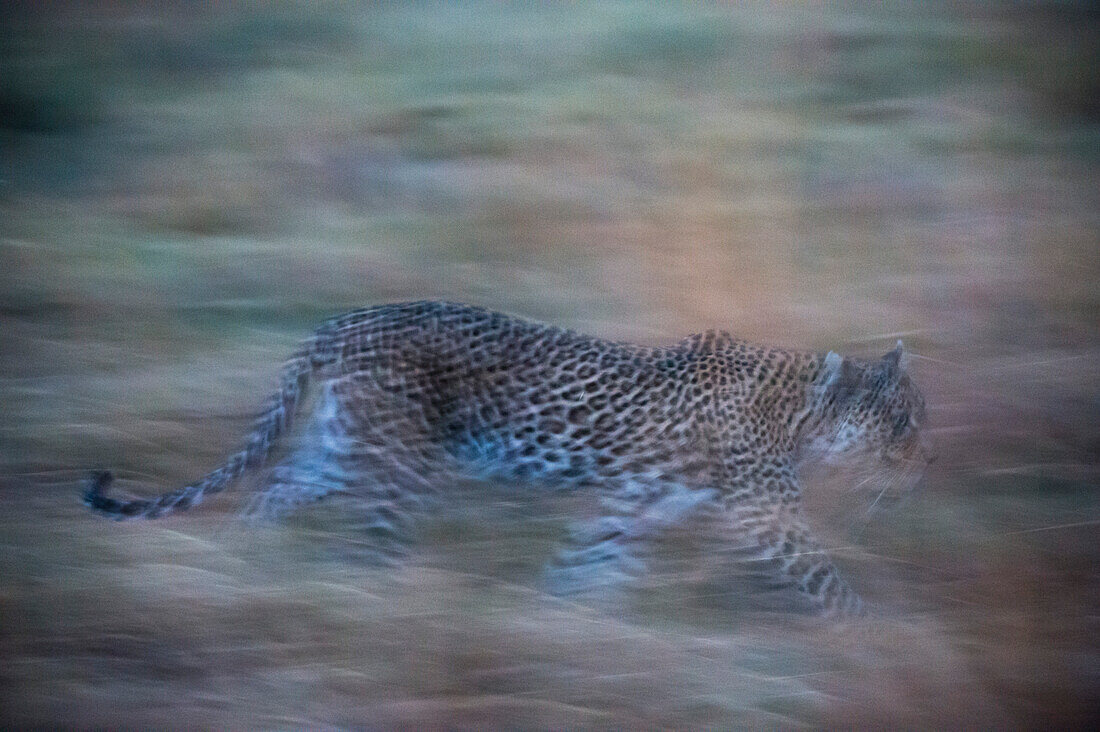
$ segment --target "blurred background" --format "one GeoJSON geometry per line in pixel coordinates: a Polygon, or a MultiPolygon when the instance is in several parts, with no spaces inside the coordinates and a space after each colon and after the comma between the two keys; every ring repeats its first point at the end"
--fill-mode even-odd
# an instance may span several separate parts
{"type": "Polygon", "coordinates": [[[7,3],[0,16],[0,552],[0,724],[15,725],[210,727],[518,727],[1085,726],[1100,715],[1100,240],[1100,17],[1084,3],[80,3],[7,3]],[[246,489],[166,521],[117,525],[91,516],[79,502],[79,482],[91,467],[116,468],[124,491],[156,493],[208,472],[235,446],[294,344],[324,317],[352,307],[417,297],[463,300],[612,338],[659,344],[715,326],[763,343],[876,356],[904,337],[941,457],[906,505],[882,512],[842,474],[820,474],[808,488],[813,520],[876,617],[853,628],[776,609],[723,574],[720,545],[693,531],[663,541],[650,573],[615,607],[569,602],[544,595],[539,570],[583,504],[485,486],[438,514],[408,564],[386,571],[349,560],[339,547],[356,539],[323,507],[276,529],[244,527],[236,517],[246,489]]]}

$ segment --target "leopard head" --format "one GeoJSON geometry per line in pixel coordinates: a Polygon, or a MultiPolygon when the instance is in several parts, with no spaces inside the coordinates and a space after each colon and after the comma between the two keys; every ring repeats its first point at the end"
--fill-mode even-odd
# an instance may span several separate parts
{"type": "Polygon", "coordinates": [[[925,420],[925,406],[923,396],[907,374],[905,352],[900,340],[896,347],[878,360],[866,361],[842,357],[832,351],[824,358],[823,367],[811,387],[812,406],[817,418],[802,443],[808,451],[830,462],[857,456],[876,456],[891,464],[927,464],[931,455],[920,433],[925,420]]]}

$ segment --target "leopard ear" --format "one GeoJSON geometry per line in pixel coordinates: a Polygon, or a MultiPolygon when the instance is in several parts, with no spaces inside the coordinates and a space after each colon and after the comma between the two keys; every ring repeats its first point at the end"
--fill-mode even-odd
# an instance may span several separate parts
{"type": "Polygon", "coordinates": [[[844,359],[834,351],[829,351],[824,360],[824,378],[821,384],[828,384],[838,378],[843,368],[844,359]]]}
{"type": "Polygon", "coordinates": [[[824,392],[829,393],[838,401],[843,401],[853,394],[858,388],[860,376],[851,359],[844,358],[831,350],[824,359],[823,375],[818,387],[824,392]]]}
{"type": "Polygon", "coordinates": [[[904,348],[903,342],[899,339],[894,349],[884,355],[881,360],[887,372],[891,374],[896,374],[905,370],[907,363],[907,355],[904,348]]]}

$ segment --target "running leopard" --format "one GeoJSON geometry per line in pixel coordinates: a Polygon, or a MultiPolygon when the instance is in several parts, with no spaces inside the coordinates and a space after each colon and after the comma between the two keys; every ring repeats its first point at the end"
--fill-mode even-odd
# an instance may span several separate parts
{"type": "Polygon", "coordinates": [[[755,346],[721,332],[704,332],[663,348],[613,342],[467,305],[439,302],[413,302],[370,307],[338,316],[322,324],[284,366],[280,384],[240,451],[200,481],[153,498],[122,500],[105,495],[112,475],[98,471],[89,481],[84,500],[93,510],[120,519],[153,518],[191,507],[263,463],[302,405],[308,382],[318,391],[307,425],[293,450],[268,472],[252,511],[273,517],[335,493],[355,498],[374,541],[398,554],[412,523],[448,484],[463,478],[503,480],[532,485],[597,490],[602,498],[603,515],[580,525],[548,570],[555,589],[567,593],[638,573],[645,539],[703,509],[717,510],[746,550],[778,579],[795,586],[822,613],[860,614],[863,605],[806,526],[802,513],[799,467],[806,459],[873,455],[894,466],[923,465],[926,453],[919,432],[925,416],[923,397],[904,370],[902,345],[873,361],[755,346]]]}

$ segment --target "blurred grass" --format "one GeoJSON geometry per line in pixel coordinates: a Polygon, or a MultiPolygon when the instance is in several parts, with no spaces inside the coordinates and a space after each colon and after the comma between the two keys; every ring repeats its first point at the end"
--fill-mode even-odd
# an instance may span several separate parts
{"type": "Polygon", "coordinates": [[[0,442],[0,722],[24,726],[392,727],[1081,726],[1098,710],[1100,385],[1096,15],[1083,4],[692,5],[620,3],[523,6],[498,4],[50,5],[6,3],[0,58],[0,442]],[[584,501],[517,497],[501,486],[472,491],[425,528],[421,552],[409,566],[384,572],[350,561],[332,546],[353,541],[334,508],[267,531],[236,524],[230,497],[187,517],[134,526],[93,521],[77,502],[77,481],[90,466],[116,467],[136,491],[165,488],[210,469],[237,438],[293,344],[329,312],[412,296],[468,300],[612,337],[655,342],[717,326],[763,342],[874,355],[904,335],[941,454],[922,493],[894,512],[871,516],[843,473],[818,475],[808,498],[843,567],[879,612],[865,627],[840,629],[786,613],[722,569],[720,533],[671,534],[639,589],[615,607],[584,607],[542,595],[538,569],[584,501]]]}

